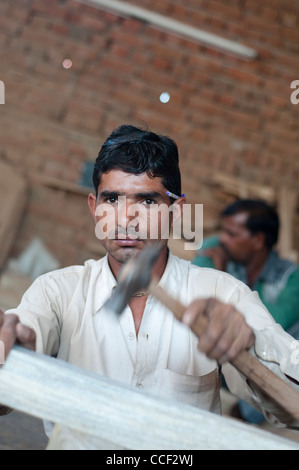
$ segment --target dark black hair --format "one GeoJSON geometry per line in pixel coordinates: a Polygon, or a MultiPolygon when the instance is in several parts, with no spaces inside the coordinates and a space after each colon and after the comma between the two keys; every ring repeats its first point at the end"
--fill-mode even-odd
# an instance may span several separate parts
{"type": "Polygon", "coordinates": [[[102,146],[94,166],[93,181],[96,193],[98,195],[98,189],[101,179],[101,175],[108,172],[113,169],[118,169],[127,173],[138,174],[146,173],[150,178],[161,177],[163,184],[167,190],[180,196],[181,194],[181,177],[179,167],[179,159],[177,146],[175,142],[168,137],[159,135],[149,131],[130,125],[123,125],[113,131],[102,146]]]}
{"type": "Polygon", "coordinates": [[[265,240],[266,246],[270,249],[275,245],[278,239],[280,222],[279,221],[279,217],[274,207],[271,206],[265,202],[260,200],[246,199],[239,199],[222,211],[221,216],[224,217],[234,215],[243,212],[248,213],[248,217],[245,225],[252,235],[261,232],[265,234],[265,240]]]}

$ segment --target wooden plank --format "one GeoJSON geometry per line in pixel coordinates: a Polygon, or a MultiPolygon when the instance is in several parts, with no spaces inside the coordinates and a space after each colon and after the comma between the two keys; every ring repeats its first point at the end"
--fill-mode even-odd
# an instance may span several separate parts
{"type": "Polygon", "coordinates": [[[297,207],[297,203],[298,195],[297,190],[293,188],[283,187],[279,190],[278,204],[278,208],[281,226],[280,231],[278,247],[279,252],[282,257],[289,259],[294,262],[298,262],[298,253],[294,249],[294,221],[297,207]]]}
{"type": "Polygon", "coordinates": [[[273,203],[275,200],[275,192],[273,188],[265,186],[252,182],[243,178],[237,178],[233,176],[219,173],[215,173],[213,176],[214,182],[218,184],[229,193],[239,198],[259,198],[263,199],[269,203],[273,203]]]}
{"type": "Polygon", "coordinates": [[[50,448],[88,448],[90,442],[94,448],[101,448],[101,439],[111,443],[111,448],[164,450],[169,449],[267,449],[271,450],[288,449],[299,450],[299,444],[246,425],[240,422],[213,414],[184,404],[169,400],[163,400],[93,373],[87,372],[65,362],[15,347],[0,372],[0,400],[3,404],[40,418],[48,420],[60,425],[60,430],[66,426],[74,433],[75,438],[65,436],[56,442],[52,440],[50,448]]]}
{"type": "Polygon", "coordinates": [[[92,189],[80,186],[78,184],[60,179],[46,176],[41,174],[31,173],[29,176],[30,183],[48,187],[54,189],[60,190],[74,194],[79,195],[86,197],[92,192],[92,189]]]}
{"type": "Polygon", "coordinates": [[[82,3],[91,5],[98,8],[111,10],[123,15],[133,17],[174,34],[184,37],[190,40],[194,40],[214,49],[224,51],[227,53],[236,55],[246,60],[255,59],[258,54],[256,50],[228,39],[222,36],[219,36],[201,29],[198,26],[194,27],[171,18],[133,4],[127,1],[125,2],[117,0],[76,0],[82,3]]]}

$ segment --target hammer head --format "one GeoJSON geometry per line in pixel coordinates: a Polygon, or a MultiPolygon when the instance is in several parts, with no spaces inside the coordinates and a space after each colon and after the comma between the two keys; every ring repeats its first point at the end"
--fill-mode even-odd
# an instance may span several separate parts
{"type": "Polygon", "coordinates": [[[121,314],[129,302],[131,297],[138,292],[146,289],[149,287],[151,280],[151,272],[153,267],[159,256],[162,247],[158,244],[152,244],[143,249],[138,256],[130,259],[125,263],[120,272],[117,285],[114,290],[110,299],[106,302],[105,307],[119,314],[121,314]]]}

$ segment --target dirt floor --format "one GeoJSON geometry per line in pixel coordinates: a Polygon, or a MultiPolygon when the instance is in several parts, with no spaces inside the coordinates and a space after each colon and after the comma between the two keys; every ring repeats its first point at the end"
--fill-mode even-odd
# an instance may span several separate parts
{"type": "MultiPolygon", "coordinates": [[[[12,413],[6,416],[0,416],[0,450],[42,450],[46,448],[48,440],[45,434],[42,421],[14,410],[12,413]]],[[[24,293],[32,282],[31,278],[9,269],[2,274],[0,281],[0,308],[4,311],[10,308],[13,308],[18,305],[24,293]]]]}
{"type": "Polygon", "coordinates": [[[9,415],[0,417],[0,450],[45,450],[47,445],[48,440],[44,432],[43,423],[39,420],[27,415],[14,411],[9,415]]]}
{"type": "MultiPolygon", "coordinates": [[[[271,433],[275,434],[286,439],[299,443],[299,431],[290,429],[280,428],[276,427],[265,421],[259,425],[250,425],[250,426],[259,428],[271,433]]],[[[223,416],[226,416],[232,418],[230,412],[235,404],[237,403],[237,399],[227,390],[222,388],[221,391],[221,396],[222,408],[223,416]]]]}

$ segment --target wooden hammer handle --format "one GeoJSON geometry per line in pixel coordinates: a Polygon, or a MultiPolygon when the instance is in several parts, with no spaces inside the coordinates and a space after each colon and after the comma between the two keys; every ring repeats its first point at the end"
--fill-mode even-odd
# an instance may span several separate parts
{"type": "MultiPolygon", "coordinates": [[[[235,359],[230,362],[234,367],[273,400],[291,416],[295,419],[299,421],[299,394],[289,385],[278,376],[260,362],[247,351],[242,351],[235,359]]],[[[150,285],[150,292],[173,313],[176,318],[181,321],[184,312],[187,308],[177,300],[171,296],[154,282],[150,285]]],[[[203,317],[200,323],[199,321],[195,328],[191,328],[199,338],[204,330],[208,320],[203,317]]]]}

